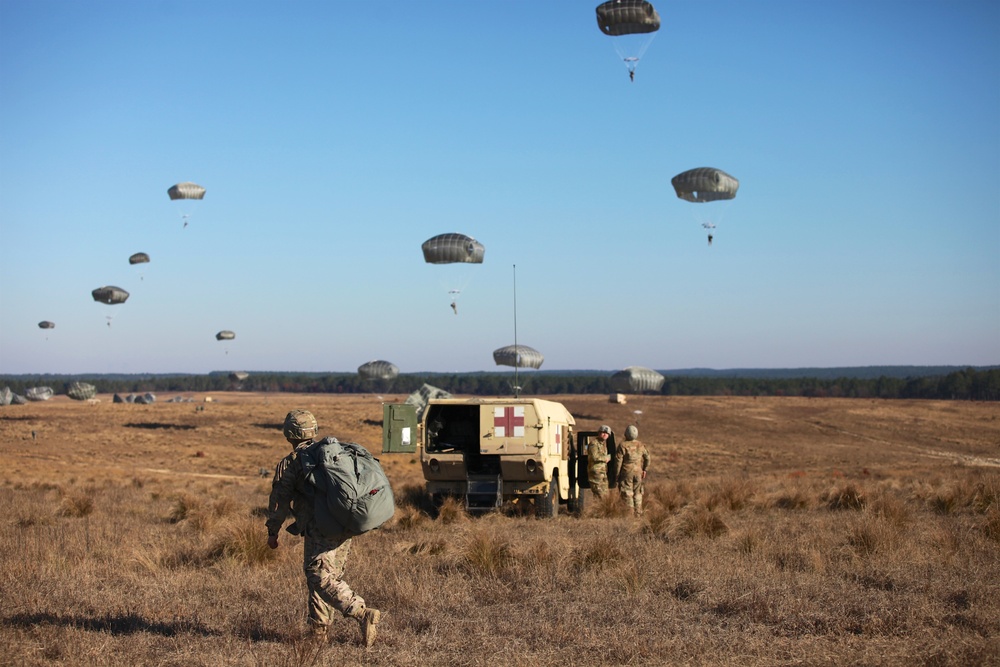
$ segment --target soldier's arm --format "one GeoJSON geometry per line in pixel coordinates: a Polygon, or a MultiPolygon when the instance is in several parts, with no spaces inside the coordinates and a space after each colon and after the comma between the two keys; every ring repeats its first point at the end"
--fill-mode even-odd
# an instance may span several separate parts
{"type": "Polygon", "coordinates": [[[268,518],[266,522],[269,538],[276,538],[291,509],[291,501],[295,486],[295,479],[293,462],[295,454],[291,454],[280,461],[275,471],[268,503],[268,518]]]}

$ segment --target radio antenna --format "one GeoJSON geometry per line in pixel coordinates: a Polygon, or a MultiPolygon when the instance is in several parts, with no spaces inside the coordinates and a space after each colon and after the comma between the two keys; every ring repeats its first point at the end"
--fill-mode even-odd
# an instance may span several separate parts
{"type": "Polygon", "coordinates": [[[520,389],[518,373],[520,364],[520,351],[517,344],[517,318],[516,295],[516,264],[513,265],[513,299],[514,347],[515,372],[514,387],[515,398],[518,398],[520,389]]]}

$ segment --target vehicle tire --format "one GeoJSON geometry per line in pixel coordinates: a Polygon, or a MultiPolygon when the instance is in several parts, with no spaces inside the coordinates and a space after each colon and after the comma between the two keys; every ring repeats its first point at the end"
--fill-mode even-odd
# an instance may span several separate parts
{"type": "Polygon", "coordinates": [[[536,518],[555,518],[558,513],[559,502],[558,487],[558,477],[554,475],[549,485],[548,493],[536,499],[536,518]]]}

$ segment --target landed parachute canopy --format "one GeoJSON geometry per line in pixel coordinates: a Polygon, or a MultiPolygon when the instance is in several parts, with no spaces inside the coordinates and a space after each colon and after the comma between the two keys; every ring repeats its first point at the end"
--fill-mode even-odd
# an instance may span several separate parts
{"type": "Polygon", "coordinates": [[[614,391],[624,393],[641,393],[649,391],[656,392],[661,389],[665,379],[659,372],[648,368],[637,366],[631,366],[614,373],[611,377],[611,386],[614,391]]]}
{"type": "Polygon", "coordinates": [[[146,263],[150,262],[150,258],[148,254],[143,252],[139,252],[134,254],[129,257],[129,261],[130,265],[133,265],[141,263],[146,263]]]}
{"type": "Polygon", "coordinates": [[[498,349],[493,352],[493,357],[495,361],[496,365],[533,368],[538,369],[543,364],[544,358],[540,352],[530,347],[523,345],[509,345],[498,349]]]}
{"type": "Polygon", "coordinates": [[[54,394],[53,390],[49,387],[45,386],[40,386],[38,387],[34,387],[28,388],[25,392],[25,397],[31,401],[48,401],[54,394]]]}
{"type": "Polygon", "coordinates": [[[215,335],[216,339],[220,341],[225,340],[233,340],[235,337],[235,332],[227,330],[222,330],[215,335]]]}
{"type": "Polygon", "coordinates": [[[49,321],[42,321],[38,323],[38,327],[42,329],[50,329],[55,328],[55,324],[53,322],[49,321]]]}
{"type": "Polygon", "coordinates": [[[421,244],[425,262],[434,264],[455,263],[483,263],[485,250],[484,246],[473,238],[459,233],[447,233],[433,237],[421,244]]]}
{"type": "Polygon", "coordinates": [[[124,303],[129,298],[129,293],[125,290],[119,287],[113,286],[103,286],[92,290],[92,296],[95,301],[111,305],[124,303]]]}
{"type": "Polygon", "coordinates": [[[727,200],[735,198],[740,182],[734,177],[719,169],[707,167],[702,167],[689,170],[677,175],[672,178],[671,182],[678,197],[690,202],[699,203],[722,200],[727,200]]]}
{"type": "Polygon", "coordinates": [[[168,194],[171,200],[186,199],[203,199],[206,192],[205,188],[192,182],[182,182],[168,188],[168,194]]]}
{"type": "Polygon", "coordinates": [[[395,378],[399,375],[399,369],[393,363],[383,360],[373,360],[361,365],[358,369],[359,375],[366,379],[385,380],[391,380],[395,378]]]}
{"type": "Polygon", "coordinates": [[[74,400],[86,400],[94,398],[96,395],[97,391],[95,386],[91,384],[77,381],[73,381],[69,386],[67,390],[67,395],[74,400]]]}
{"type": "Polygon", "coordinates": [[[241,382],[245,380],[249,377],[249,373],[241,371],[231,372],[228,376],[231,381],[236,382],[241,382]]]}
{"type": "Polygon", "coordinates": [[[656,10],[650,2],[643,0],[611,0],[597,6],[596,11],[598,25],[603,33],[610,36],[650,33],[658,30],[660,26],[660,18],[656,10]]]}

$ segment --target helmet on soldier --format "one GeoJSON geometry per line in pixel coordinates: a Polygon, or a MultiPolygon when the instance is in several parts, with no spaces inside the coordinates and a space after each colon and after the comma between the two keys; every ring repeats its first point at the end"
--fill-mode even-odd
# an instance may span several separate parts
{"type": "Polygon", "coordinates": [[[638,431],[636,425],[629,425],[625,431],[625,436],[626,440],[635,440],[638,435],[638,431]]]}
{"type": "Polygon", "coordinates": [[[290,441],[297,441],[306,440],[315,437],[318,433],[318,424],[312,413],[306,410],[292,410],[285,417],[283,428],[283,433],[286,439],[290,441]]]}
{"type": "Polygon", "coordinates": [[[606,433],[610,435],[612,431],[610,427],[606,425],[603,425],[599,428],[598,433],[606,433]]]}

